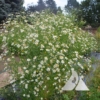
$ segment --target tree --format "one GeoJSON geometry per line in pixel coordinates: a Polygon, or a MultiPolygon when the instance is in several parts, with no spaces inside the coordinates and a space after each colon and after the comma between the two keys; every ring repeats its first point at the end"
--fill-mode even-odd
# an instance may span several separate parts
{"type": "Polygon", "coordinates": [[[37,11],[41,12],[43,10],[48,9],[52,12],[56,14],[57,12],[57,10],[60,10],[61,12],[61,8],[58,9],[56,5],[55,1],[53,0],[47,0],[44,4],[44,1],[43,0],[39,0],[38,3],[38,5],[34,6],[36,5],[32,5],[28,6],[28,11],[32,11],[33,12],[37,11]]]}
{"type": "Polygon", "coordinates": [[[79,3],[75,0],[68,0],[68,2],[66,6],[65,4],[65,9],[66,11],[70,11],[74,9],[75,8],[79,8],[79,3]]]}
{"type": "Polygon", "coordinates": [[[57,8],[56,4],[54,0],[47,0],[46,3],[48,9],[50,9],[50,11],[56,14],[57,12],[57,8]]]}
{"type": "Polygon", "coordinates": [[[57,8],[57,12],[58,11],[62,13],[62,10],[60,6],[57,8]]]}
{"type": "Polygon", "coordinates": [[[34,4],[29,5],[27,10],[33,12],[37,11],[41,12],[41,11],[46,9],[46,6],[43,0],[40,0],[36,3],[38,3],[38,5],[34,5],[34,4]]]}
{"type": "Polygon", "coordinates": [[[100,24],[100,0],[86,0],[82,2],[80,6],[81,8],[80,7],[79,17],[83,18],[87,23],[88,24],[90,24],[92,26],[99,26],[100,24]]]}
{"type": "Polygon", "coordinates": [[[7,12],[11,11],[10,10],[10,5],[7,5],[4,0],[0,0],[0,22],[1,24],[2,20],[5,20],[7,16],[7,12]]]}
{"type": "Polygon", "coordinates": [[[79,7],[79,3],[75,0],[68,0],[68,2],[67,6],[69,7],[78,8],[79,7]]]}
{"type": "Polygon", "coordinates": [[[42,1],[44,0],[39,0],[38,3],[37,7],[36,5],[36,10],[39,11],[45,10],[46,8],[46,6],[44,2],[42,1]]]}
{"type": "Polygon", "coordinates": [[[34,12],[36,11],[36,6],[33,4],[29,5],[28,6],[27,11],[34,12]]]}
{"type": "Polygon", "coordinates": [[[25,1],[21,0],[0,0],[0,23],[3,19],[4,21],[9,13],[17,11],[17,12],[23,9],[23,2],[25,1]]]}
{"type": "Polygon", "coordinates": [[[5,3],[9,4],[11,7],[11,11],[18,11],[23,10],[23,6],[24,0],[5,0],[5,3]]]}

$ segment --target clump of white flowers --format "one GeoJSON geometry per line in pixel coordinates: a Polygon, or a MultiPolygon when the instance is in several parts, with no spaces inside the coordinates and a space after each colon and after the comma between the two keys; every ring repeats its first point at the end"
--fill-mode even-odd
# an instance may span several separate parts
{"type": "Polygon", "coordinates": [[[30,97],[30,100],[47,100],[55,91],[57,92],[61,92],[62,88],[69,77],[67,73],[68,71],[70,74],[70,69],[73,68],[79,72],[79,73],[84,72],[85,72],[85,70],[90,68],[90,63],[83,61],[84,57],[84,54],[91,51],[95,49],[96,45],[95,39],[89,34],[83,31],[73,24],[73,23],[69,17],[62,14],[58,14],[56,15],[52,14],[48,14],[44,12],[40,13],[32,13],[31,18],[35,20],[34,21],[30,26],[30,24],[21,22],[13,21],[9,24],[6,26],[8,30],[8,33],[3,36],[3,42],[2,49],[6,47],[7,51],[8,49],[8,54],[15,56],[15,58],[7,59],[9,65],[12,73],[13,73],[13,81],[14,79],[18,80],[18,86],[22,88],[22,90],[21,88],[23,98],[26,98],[23,100],[28,100],[30,97]],[[18,62],[16,59],[16,55],[18,56],[20,60],[18,62]],[[22,73],[18,70],[20,66],[22,73]],[[85,69],[84,67],[85,64],[85,69]],[[87,64],[87,69],[86,67],[87,64]]]}

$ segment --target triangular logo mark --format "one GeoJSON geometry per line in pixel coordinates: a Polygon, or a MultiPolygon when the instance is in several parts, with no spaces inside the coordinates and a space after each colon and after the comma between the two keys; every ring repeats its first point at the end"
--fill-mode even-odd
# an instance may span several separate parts
{"type": "Polygon", "coordinates": [[[88,87],[85,85],[84,81],[80,78],[79,82],[75,89],[77,91],[89,91],[88,87]]]}
{"type": "Polygon", "coordinates": [[[66,82],[65,86],[62,88],[63,91],[70,91],[73,90],[75,88],[76,91],[89,91],[88,87],[85,85],[84,81],[81,79],[81,77],[79,78],[78,75],[76,71],[72,70],[72,74],[68,81],[66,82]],[[78,85],[77,85],[78,84],[78,85]],[[76,88],[75,87],[76,87],[76,88]]]}

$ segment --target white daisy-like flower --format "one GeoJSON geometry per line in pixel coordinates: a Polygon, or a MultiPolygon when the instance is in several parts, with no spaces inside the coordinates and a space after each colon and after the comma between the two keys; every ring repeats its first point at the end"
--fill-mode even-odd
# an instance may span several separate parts
{"type": "Polygon", "coordinates": [[[32,60],[28,58],[27,61],[28,62],[30,62],[32,60]]]}
{"type": "Polygon", "coordinates": [[[45,69],[49,72],[50,70],[50,68],[45,69]]]}
{"type": "Polygon", "coordinates": [[[28,84],[25,84],[25,89],[28,89],[28,84]]]}

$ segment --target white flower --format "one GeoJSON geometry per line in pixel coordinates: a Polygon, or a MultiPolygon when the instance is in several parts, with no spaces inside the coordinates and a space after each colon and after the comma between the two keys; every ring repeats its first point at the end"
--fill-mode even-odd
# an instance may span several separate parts
{"type": "Polygon", "coordinates": [[[16,90],[13,86],[13,91],[15,94],[16,90]]]}
{"type": "Polygon", "coordinates": [[[27,95],[23,94],[23,98],[24,97],[27,95]]]}
{"type": "Polygon", "coordinates": [[[43,100],[43,98],[40,99],[43,100]]]}
{"type": "Polygon", "coordinates": [[[56,60],[56,63],[59,64],[61,62],[58,60],[56,60]]]}
{"type": "Polygon", "coordinates": [[[58,37],[54,35],[53,34],[53,39],[56,39],[58,37]]]}
{"type": "Polygon", "coordinates": [[[11,37],[14,37],[14,34],[11,34],[11,37]]]}
{"type": "Polygon", "coordinates": [[[53,69],[52,72],[55,73],[57,71],[53,69]]]}
{"type": "Polygon", "coordinates": [[[20,78],[22,78],[20,79],[24,78],[24,73],[20,78]]]}
{"type": "Polygon", "coordinates": [[[52,46],[52,43],[47,43],[51,46],[52,46]]]}
{"type": "Polygon", "coordinates": [[[73,61],[70,59],[68,62],[69,65],[73,64],[73,61]]]}
{"type": "Polygon", "coordinates": [[[54,67],[55,68],[59,67],[59,64],[55,64],[54,67]]]}
{"type": "Polygon", "coordinates": [[[33,61],[37,59],[36,55],[33,59],[33,61]]]}
{"type": "Polygon", "coordinates": [[[61,60],[61,63],[64,64],[65,63],[64,60],[61,60]]]}
{"type": "Polygon", "coordinates": [[[50,60],[51,65],[53,62],[53,60],[50,60]]]}
{"type": "Polygon", "coordinates": [[[54,77],[54,80],[57,80],[58,78],[59,77],[54,77]]]}
{"type": "Polygon", "coordinates": [[[56,45],[57,48],[60,48],[60,45],[56,45]]]}
{"type": "Polygon", "coordinates": [[[33,17],[35,16],[35,15],[33,13],[28,16],[33,17]]]}
{"type": "Polygon", "coordinates": [[[38,82],[38,79],[35,79],[35,82],[38,82]]]}
{"type": "Polygon", "coordinates": [[[65,57],[66,60],[69,60],[67,59],[69,58],[65,57]]]}
{"type": "Polygon", "coordinates": [[[38,91],[40,90],[36,87],[33,88],[37,91],[38,91]]]}
{"type": "Polygon", "coordinates": [[[60,72],[60,69],[58,68],[55,70],[58,72],[60,72]]]}
{"type": "Polygon", "coordinates": [[[28,84],[25,84],[25,89],[28,89],[28,84]]]}
{"type": "Polygon", "coordinates": [[[41,49],[45,48],[43,44],[41,44],[41,49]]]}
{"type": "Polygon", "coordinates": [[[5,35],[2,40],[3,42],[6,41],[6,40],[7,39],[5,35]]]}
{"type": "Polygon", "coordinates": [[[40,64],[37,66],[40,68],[42,68],[42,65],[40,64]]]}
{"type": "Polygon", "coordinates": [[[27,61],[28,62],[30,62],[32,60],[28,58],[27,61]]]}
{"type": "Polygon", "coordinates": [[[63,68],[62,71],[65,71],[65,68],[63,68]]]}
{"type": "Polygon", "coordinates": [[[25,70],[25,73],[29,74],[29,71],[27,70],[25,70]]]}
{"type": "Polygon", "coordinates": [[[12,60],[9,58],[7,58],[8,63],[10,61],[12,60]]]}
{"type": "Polygon", "coordinates": [[[37,46],[39,42],[39,40],[36,40],[35,43],[37,46]]]}
{"type": "Polygon", "coordinates": [[[17,47],[20,48],[22,46],[19,44],[17,44],[17,47]]]}
{"type": "Polygon", "coordinates": [[[59,57],[61,60],[65,58],[63,56],[59,56],[59,57]]]}
{"type": "Polygon", "coordinates": [[[1,62],[2,58],[0,55],[0,60],[1,62]]]}
{"type": "Polygon", "coordinates": [[[36,94],[35,90],[34,92],[33,92],[35,96],[36,94]]]}
{"type": "Polygon", "coordinates": [[[22,29],[20,29],[21,34],[23,32],[25,31],[22,29]]]}
{"type": "Polygon", "coordinates": [[[28,93],[27,97],[29,98],[30,96],[28,93]]]}
{"type": "Polygon", "coordinates": [[[39,34],[35,34],[34,38],[35,36],[37,39],[38,35],[39,34]]]}
{"type": "Polygon", "coordinates": [[[82,64],[78,62],[78,64],[77,62],[78,66],[82,68],[83,70],[83,66],[81,65],[82,64]]]}
{"type": "Polygon", "coordinates": [[[17,80],[14,79],[10,81],[11,84],[15,82],[17,80]]]}
{"type": "Polygon", "coordinates": [[[43,65],[44,64],[43,59],[41,62],[40,60],[40,64],[43,65]]]}
{"type": "Polygon", "coordinates": [[[76,57],[78,57],[78,53],[79,52],[75,51],[76,57]]]}
{"type": "Polygon", "coordinates": [[[49,50],[51,49],[46,49],[47,52],[51,51],[49,50]]]}
{"type": "Polygon", "coordinates": [[[78,59],[77,58],[73,58],[73,60],[77,61],[78,59]]]}
{"type": "Polygon", "coordinates": [[[44,57],[44,60],[47,61],[49,59],[46,57],[44,57]]]}
{"type": "Polygon", "coordinates": [[[23,84],[25,82],[21,80],[20,83],[21,84],[23,84]]]}
{"type": "Polygon", "coordinates": [[[31,66],[34,68],[36,68],[36,65],[31,66]]]}
{"type": "Polygon", "coordinates": [[[45,69],[49,72],[50,70],[50,68],[45,69]]]}
{"type": "Polygon", "coordinates": [[[57,83],[53,83],[54,87],[57,83]]]}
{"type": "Polygon", "coordinates": [[[50,80],[50,77],[47,77],[47,80],[50,80]]]}

